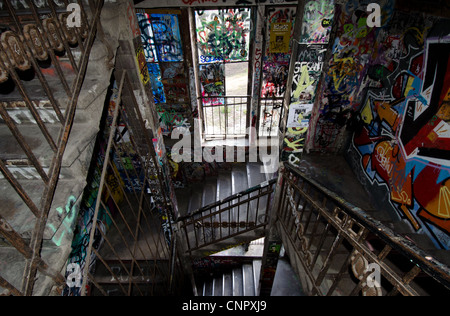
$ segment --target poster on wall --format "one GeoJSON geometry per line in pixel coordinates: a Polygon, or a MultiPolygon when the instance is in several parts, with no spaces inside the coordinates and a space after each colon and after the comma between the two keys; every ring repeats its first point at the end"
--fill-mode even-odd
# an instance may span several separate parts
{"type": "Polygon", "coordinates": [[[287,22],[288,23],[271,23],[270,34],[269,53],[289,53],[290,43],[291,27],[291,23],[287,22]]]}
{"type": "Polygon", "coordinates": [[[287,127],[290,128],[303,128],[308,127],[313,107],[314,104],[301,104],[295,103],[290,105],[288,117],[287,122],[287,127]]]}

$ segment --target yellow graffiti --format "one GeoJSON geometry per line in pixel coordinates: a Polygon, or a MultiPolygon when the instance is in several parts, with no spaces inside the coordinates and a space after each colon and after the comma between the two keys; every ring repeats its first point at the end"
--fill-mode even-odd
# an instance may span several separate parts
{"type": "Polygon", "coordinates": [[[308,127],[304,127],[306,128],[302,128],[299,130],[296,128],[288,128],[288,134],[296,135],[300,135],[306,133],[308,129],[308,127]]]}
{"type": "Polygon", "coordinates": [[[443,218],[450,218],[450,191],[448,187],[447,186],[443,186],[440,190],[439,198],[438,211],[438,215],[442,217],[443,218]]]}
{"type": "Polygon", "coordinates": [[[311,80],[307,66],[308,65],[303,65],[301,69],[301,75],[297,85],[297,87],[293,95],[294,98],[297,99],[300,97],[301,93],[314,84],[315,80],[311,80]]]}
{"type": "Polygon", "coordinates": [[[288,138],[285,138],[285,141],[287,146],[295,151],[299,151],[304,146],[299,142],[301,142],[305,139],[303,138],[299,139],[292,142],[290,142],[288,138]]]}

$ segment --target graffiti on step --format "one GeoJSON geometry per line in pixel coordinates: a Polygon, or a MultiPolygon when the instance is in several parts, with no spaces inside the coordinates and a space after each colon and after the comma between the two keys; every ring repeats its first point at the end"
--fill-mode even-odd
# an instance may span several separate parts
{"type": "MultiPolygon", "coordinates": [[[[37,124],[36,120],[26,106],[25,101],[16,101],[14,102],[0,102],[7,110],[8,113],[12,120],[18,125],[20,125],[29,122],[33,124],[37,124]]],[[[43,123],[47,123],[51,124],[58,123],[59,119],[55,111],[51,109],[51,105],[50,101],[34,100],[31,102],[37,111],[43,123]]],[[[65,114],[65,108],[60,110],[63,115],[65,114]]],[[[0,115],[0,122],[4,122],[4,120],[0,115]]]]}

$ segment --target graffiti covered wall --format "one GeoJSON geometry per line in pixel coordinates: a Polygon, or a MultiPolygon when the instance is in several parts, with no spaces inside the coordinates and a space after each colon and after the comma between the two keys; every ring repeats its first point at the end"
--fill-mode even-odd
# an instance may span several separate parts
{"type": "Polygon", "coordinates": [[[287,120],[285,137],[283,141],[283,145],[281,159],[295,165],[300,161],[308,134],[309,124],[312,114],[313,107],[315,102],[317,89],[322,73],[324,60],[330,38],[330,34],[335,11],[334,1],[324,0],[312,0],[305,3],[305,8],[301,33],[300,40],[296,42],[298,52],[295,61],[294,74],[292,83],[288,117],[287,120]]]}
{"type": "Polygon", "coordinates": [[[383,8],[384,21],[381,28],[370,29],[357,19],[356,9],[343,6],[339,19],[340,30],[333,49],[333,55],[327,75],[322,96],[325,101],[321,105],[315,132],[314,148],[333,148],[348,120],[350,110],[358,113],[353,123],[354,131],[346,156],[360,181],[375,199],[378,208],[393,209],[392,214],[408,223],[416,232],[427,234],[439,248],[450,249],[450,65],[450,21],[418,12],[406,13],[388,1],[383,8]],[[354,17],[353,24],[347,23],[350,16],[354,17]],[[323,124],[330,133],[323,133],[323,124]]]}

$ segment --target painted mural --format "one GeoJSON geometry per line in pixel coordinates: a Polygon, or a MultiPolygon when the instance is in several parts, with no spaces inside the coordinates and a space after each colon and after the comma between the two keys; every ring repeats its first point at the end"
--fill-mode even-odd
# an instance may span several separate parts
{"type": "MultiPolygon", "coordinates": [[[[347,154],[361,182],[369,189],[388,193],[388,200],[379,203],[389,203],[399,218],[408,222],[415,231],[429,235],[438,248],[450,249],[450,43],[449,30],[443,27],[448,21],[418,13],[413,15],[396,10],[392,15],[392,20],[376,32],[363,33],[363,25],[355,34],[355,29],[349,26],[344,29],[352,30],[355,38],[366,36],[362,48],[359,44],[350,60],[342,61],[337,50],[333,61],[336,68],[330,68],[328,86],[334,88],[327,96],[330,103],[340,101],[339,109],[358,109],[359,125],[354,133],[351,145],[347,154]],[[359,85],[366,89],[350,90],[351,85],[359,85]],[[347,64],[345,73],[336,61],[347,64]]],[[[334,49],[348,49],[342,46],[342,41],[337,41],[334,49]]]]}
{"type": "Polygon", "coordinates": [[[237,9],[201,10],[195,11],[198,54],[200,63],[243,61],[247,61],[249,56],[249,49],[250,41],[249,36],[251,25],[251,20],[250,9],[246,8],[240,8],[237,9]]]}
{"type": "MultiPolygon", "coordinates": [[[[342,149],[342,136],[345,130],[345,126],[352,112],[358,110],[362,101],[364,86],[363,80],[367,73],[373,53],[377,48],[375,44],[377,35],[383,28],[372,28],[367,25],[368,12],[367,5],[374,1],[364,0],[352,0],[336,6],[336,16],[335,20],[337,32],[332,47],[332,57],[328,62],[321,89],[319,93],[320,97],[313,120],[314,123],[310,132],[306,146],[308,150],[337,152],[342,149]]],[[[382,25],[386,26],[392,17],[394,0],[383,0],[378,2],[381,8],[382,25]]]]}

